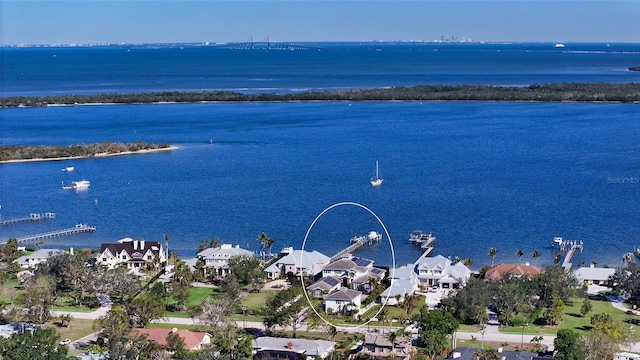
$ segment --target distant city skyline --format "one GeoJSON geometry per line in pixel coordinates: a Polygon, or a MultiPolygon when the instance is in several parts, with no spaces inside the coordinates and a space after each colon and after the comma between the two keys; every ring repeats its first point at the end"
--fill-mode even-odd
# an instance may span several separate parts
{"type": "Polygon", "coordinates": [[[152,0],[120,1],[85,0],[81,1],[62,1],[2,0],[0,4],[2,45],[157,43],[207,43],[261,41],[301,42],[340,41],[426,41],[459,39],[483,42],[640,42],[640,29],[637,24],[640,17],[640,1],[582,1],[578,0],[556,1],[507,0],[499,1],[426,0],[420,1],[357,1],[353,0],[333,1],[298,0],[280,1],[263,0],[247,1],[156,1],[152,0]]]}

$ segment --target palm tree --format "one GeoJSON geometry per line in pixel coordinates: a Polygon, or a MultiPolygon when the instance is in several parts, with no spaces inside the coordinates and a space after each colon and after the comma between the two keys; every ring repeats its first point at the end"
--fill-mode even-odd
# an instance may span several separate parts
{"type": "Polygon", "coordinates": [[[494,261],[496,254],[497,256],[498,251],[497,249],[492,247],[493,248],[490,248],[488,253],[491,258],[492,258],[492,262],[491,266],[493,267],[494,265],[494,261]]]}
{"type": "Polygon", "coordinates": [[[521,263],[521,257],[522,257],[524,253],[523,252],[519,247],[516,251],[516,255],[517,255],[519,259],[519,263],[521,263]]]}
{"type": "Polygon", "coordinates": [[[635,264],[634,254],[630,252],[626,253],[625,253],[622,258],[622,262],[626,265],[635,264]]]}
{"type": "Polygon", "coordinates": [[[258,235],[257,239],[261,244],[261,250],[262,258],[264,261],[264,249],[268,247],[267,243],[272,240],[263,232],[262,233],[258,235]]]}
{"type": "Polygon", "coordinates": [[[559,264],[561,260],[562,256],[559,253],[554,256],[554,262],[555,264],[559,264]]]}
{"type": "Polygon", "coordinates": [[[530,255],[534,258],[535,262],[535,266],[537,266],[537,259],[541,256],[539,252],[539,251],[536,250],[530,255]]]}
{"type": "Polygon", "coordinates": [[[463,262],[463,263],[467,268],[471,268],[473,264],[473,260],[470,258],[466,258],[463,262]]]}
{"type": "Polygon", "coordinates": [[[398,333],[394,331],[392,331],[387,334],[388,338],[392,345],[392,352],[395,347],[396,340],[398,337],[398,333]]]}
{"type": "Polygon", "coordinates": [[[269,249],[268,258],[270,260],[272,256],[272,247],[275,241],[272,239],[268,237],[267,237],[265,241],[265,246],[269,249]]]}
{"type": "Polygon", "coordinates": [[[381,334],[384,334],[384,323],[387,319],[388,314],[388,310],[385,308],[384,308],[377,314],[379,328],[381,324],[383,325],[381,328],[381,334]]]}
{"type": "Polygon", "coordinates": [[[69,314],[63,314],[59,316],[60,322],[61,327],[70,327],[70,323],[73,318],[73,316],[69,314]]]}

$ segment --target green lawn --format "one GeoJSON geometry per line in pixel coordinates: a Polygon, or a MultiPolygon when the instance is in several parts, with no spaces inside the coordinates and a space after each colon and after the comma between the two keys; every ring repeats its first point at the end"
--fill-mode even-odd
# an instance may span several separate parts
{"type": "Polygon", "coordinates": [[[244,305],[248,309],[255,311],[257,310],[261,310],[266,303],[267,295],[270,290],[264,290],[257,293],[250,293],[245,296],[241,303],[243,307],[244,305]]]}
{"type": "MultiPolygon", "coordinates": [[[[584,318],[580,314],[580,308],[584,299],[573,299],[566,303],[567,307],[564,314],[563,319],[559,326],[555,327],[549,327],[539,326],[532,324],[524,328],[524,334],[534,335],[538,334],[545,335],[551,335],[556,334],[559,329],[572,329],[581,332],[589,331],[591,328],[590,320],[592,315],[601,313],[610,314],[614,320],[630,326],[640,325],[640,316],[636,316],[628,315],[624,312],[613,307],[610,301],[596,298],[590,298],[593,309],[584,318]]],[[[512,327],[510,328],[501,328],[500,333],[511,333],[520,334],[523,330],[521,327],[512,327]]],[[[640,333],[634,333],[634,341],[640,341],[640,333]]]]}
{"type": "MultiPolygon", "coordinates": [[[[590,319],[592,315],[601,313],[610,314],[614,320],[630,326],[636,326],[640,325],[640,316],[628,315],[624,312],[613,307],[609,300],[598,300],[592,297],[591,302],[593,309],[584,318],[580,314],[580,308],[582,304],[582,300],[577,300],[569,303],[561,324],[560,323],[560,328],[567,328],[579,331],[587,331],[591,329],[590,319]]],[[[640,332],[636,331],[633,337],[634,341],[640,341],[640,332]]]]}
{"type": "Polygon", "coordinates": [[[20,293],[24,292],[22,286],[15,277],[7,278],[0,288],[0,303],[10,304],[20,293]]]}
{"type": "Polygon", "coordinates": [[[190,287],[189,290],[189,298],[186,303],[186,308],[192,308],[200,305],[204,298],[211,295],[214,299],[220,292],[219,288],[197,287],[190,287]]]}
{"type": "Polygon", "coordinates": [[[145,328],[153,329],[154,328],[165,328],[172,329],[174,328],[187,330],[194,331],[200,331],[201,327],[197,325],[187,325],[179,324],[153,323],[149,323],[145,328]]]}
{"type": "Polygon", "coordinates": [[[68,327],[59,327],[57,321],[47,323],[46,326],[56,329],[61,339],[69,338],[73,341],[77,340],[81,338],[94,332],[93,327],[93,320],[87,319],[72,319],[68,327]]]}
{"type": "Polygon", "coordinates": [[[185,311],[177,311],[173,312],[165,311],[163,315],[165,317],[170,317],[185,318],[189,318],[191,317],[189,313],[185,311]]]}
{"type": "Polygon", "coordinates": [[[66,306],[53,306],[51,310],[55,311],[76,312],[86,313],[94,311],[96,309],[92,309],[87,307],[66,306]]]}

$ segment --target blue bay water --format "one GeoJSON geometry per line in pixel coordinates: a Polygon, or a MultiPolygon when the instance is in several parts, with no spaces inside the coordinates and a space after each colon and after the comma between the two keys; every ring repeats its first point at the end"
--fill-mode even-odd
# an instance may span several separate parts
{"type": "MultiPolygon", "coordinates": [[[[422,252],[408,243],[408,234],[417,228],[437,235],[436,254],[474,259],[474,268],[489,263],[488,249],[495,246],[499,251],[496,261],[518,261],[514,251],[520,247],[526,255],[522,259],[534,262],[529,255],[536,249],[543,254],[539,262],[551,263],[555,253],[549,247],[554,236],[585,241],[586,252],[576,260],[618,266],[623,253],[640,245],[638,217],[640,206],[640,171],[639,152],[640,125],[635,104],[581,104],[441,102],[345,103],[182,104],[81,106],[1,110],[3,143],[69,144],[102,141],[167,141],[181,148],[171,152],[93,159],[0,165],[2,218],[24,216],[31,212],[55,211],[57,218],[51,221],[2,227],[0,237],[19,236],[86,223],[97,226],[96,233],[46,241],[48,246],[98,247],[101,242],[130,237],[159,241],[167,233],[171,249],[186,257],[193,255],[200,240],[214,238],[257,250],[257,235],[264,231],[277,242],[273,249],[289,246],[300,247],[309,226],[319,213],[334,203],[346,201],[362,203],[377,214],[390,232],[398,265],[414,261],[422,252]],[[91,189],[80,193],[60,189],[61,181],[91,180],[91,189]],[[375,161],[379,159],[384,185],[373,189],[367,181],[375,172],[375,161]],[[76,166],[73,174],[60,171],[66,165],[76,166]]],[[[367,211],[350,205],[331,209],[312,230],[306,246],[330,254],[347,245],[350,237],[383,229],[367,211]]],[[[392,264],[387,242],[359,252],[384,264],[392,264]]]]}
{"type": "MultiPolygon", "coordinates": [[[[422,253],[406,241],[414,229],[434,232],[438,239],[436,253],[473,259],[475,269],[489,262],[488,248],[498,247],[497,261],[517,261],[515,250],[521,247],[528,262],[534,249],[543,253],[540,262],[551,263],[554,253],[549,247],[554,235],[584,241],[587,250],[578,260],[618,266],[622,255],[640,244],[638,225],[640,179],[638,104],[450,103],[376,102],[372,103],[292,103],[119,105],[0,109],[0,144],[69,144],[108,141],[169,142],[181,148],[173,152],[94,159],[0,165],[0,201],[2,218],[21,217],[33,212],[56,212],[56,220],[0,227],[0,240],[88,223],[99,228],[95,233],[46,241],[47,247],[69,246],[97,248],[100,243],[127,237],[154,240],[169,236],[171,249],[186,257],[193,255],[200,240],[214,238],[257,250],[256,236],[263,231],[276,240],[275,250],[285,246],[300,247],[310,224],[327,206],[345,201],[362,203],[377,214],[390,232],[398,264],[412,262],[422,253]],[[90,179],[92,188],[82,193],[61,190],[61,182],[90,179]],[[379,189],[368,185],[378,159],[384,183],[379,189]],[[73,174],[60,171],[66,165],[76,166],[73,174]]],[[[515,86],[556,82],[638,82],[640,73],[626,70],[640,64],[640,44],[570,44],[559,50],[549,44],[317,44],[317,51],[266,51],[197,46],[120,46],[85,48],[1,48],[0,96],[189,90],[229,90],[247,92],[288,92],[434,84],[485,84],[515,86]]],[[[383,230],[370,213],[353,206],[341,206],[326,213],[311,231],[306,247],[331,254],[348,244],[349,237],[383,230]]],[[[389,266],[392,260],[388,242],[359,252],[389,266]]]]}
{"type": "Polygon", "coordinates": [[[632,66],[640,66],[640,44],[567,44],[565,48],[555,48],[552,43],[511,44],[401,43],[319,43],[311,44],[317,51],[235,50],[226,47],[177,45],[173,46],[142,45],[81,48],[0,48],[0,54],[2,59],[0,96],[45,95],[50,94],[119,93],[157,91],[175,91],[225,90],[245,92],[287,92],[422,85],[427,84],[478,84],[516,86],[545,83],[574,82],[640,82],[640,73],[627,70],[632,66]]]}

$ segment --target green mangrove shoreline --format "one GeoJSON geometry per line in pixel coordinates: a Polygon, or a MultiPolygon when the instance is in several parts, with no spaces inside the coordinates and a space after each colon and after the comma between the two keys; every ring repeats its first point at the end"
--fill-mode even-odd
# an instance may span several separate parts
{"type": "Polygon", "coordinates": [[[169,144],[154,144],[139,142],[126,144],[118,142],[103,142],[94,144],[82,145],[58,146],[57,145],[45,146],[19,145],[10,145],[0,146],[0,164],[23,162],[48,161],[55,161],[116,156],[149,153],[161,151],[169,151],[179,149],[169,144]]]}
{"type": "Polygon", "coordinates": [[[109,94],[36,96],[0,98],[0,107],[5,108],[57,106],[68,105],[188,103],[215,102],[289,102],[312,101],[349,101],[353,102],[366,101],[498,101],[513,102],[517,101],[528,102],[606,102],[635,103],[640,102],[640,83],[559,83],[517,87],[474,85],[422,85],[418,86],[308,92],[285,94],[267,93],[251,94],[223,91],[130,93],[126,94],[113,93],[109,94]]]}

